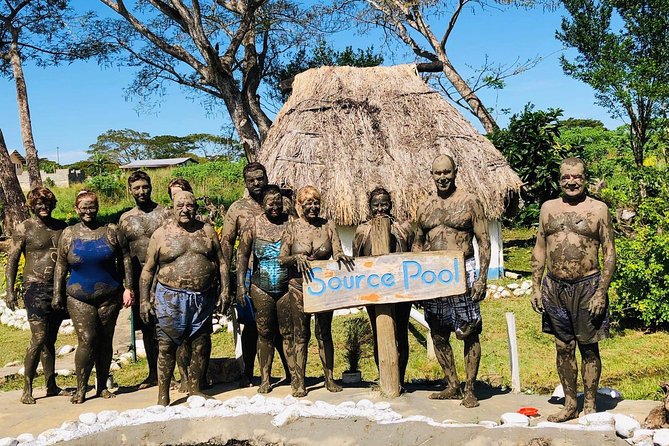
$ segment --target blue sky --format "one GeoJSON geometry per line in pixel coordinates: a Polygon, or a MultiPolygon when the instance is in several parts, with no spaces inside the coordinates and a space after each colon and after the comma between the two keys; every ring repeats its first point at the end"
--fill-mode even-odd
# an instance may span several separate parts
{"type": "MultiPolygon", "coordinates": [[[[124,89],[133,79],[133,71],[129,68],[105,68],[91,62],[78,62],[71,65],[41,69],[28,64],[24,67],[27,84],[35,139],[40,156],[55,160],[58,152],[61,164],[87,158],[85,151],[105,130],[128,128],[149,133],[153,136],[162,134],[183,135],[194,133],[220,133],[230,126],[224,107],[210,113],[197,101],[189,99],[188,92],[176,86],[170,88],[151,110],[138,109],[138,98],[126,97],[124,89]]],[[[484,103],[498,110],[507,108],[514,112],[520,111],[530,101],[540,110],[550,107],[564,109],[564,116],[599,119],[611,128],[621,125],[621,121],[611,119],[607,111],[597,105],[590,87],[563,74],[558,61],[563,46],[554,37],[561,20],[561,11],[528,10],[513,8],[464,11],[449,42],[448,51],[454,65],[466,74],[466,64],[479,66],[487,53],[490,61],[505,63],[541,56],[545,58],[538,66],[518,76],[509,78],[505,89],[481,93],[484,103]]],[[[0,79],[0,125],[9,149],[22,149],[15,96],[15,88],[12,80],[0,79]]],[[[350,32],[339,34],[329,41],[339,49],[351,44],[355,48],[373,45],[377,51],[387,51],[378,32],[364,34],[350,32]]],[[[385,65],[413,62],[413,55],[400,45],[393,45],[386,56],[385,65]]],[[[496,115],[501,126],[508,124],[509,115],[496,115]]]]}

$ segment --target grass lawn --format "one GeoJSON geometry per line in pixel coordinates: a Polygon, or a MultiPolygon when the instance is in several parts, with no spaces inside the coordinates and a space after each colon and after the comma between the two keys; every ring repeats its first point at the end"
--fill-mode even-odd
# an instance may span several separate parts
{"type": "MultiPolygon", "coordinates": [[[[552,337],[541,333],[540,316],[532,311],[529,298],[490,299],[483,302],[482,307],[484,326],[481,338],[482,354],[479,379],[494,386],[510,385],[510,373],[505,313],[513,311],[516,319],[522,389],[527,392],[549,394],[559,382],[555,366],[555,350],[552,337]]],[[[618,389],[627,399],[662,399],[658,383],[669,378],[669,352],[657,347],[669,343],[669,333],[663,332],[648,333],[632,330],[625,330],[600,343],[603,366],[601,385],[618,389]]],[[[426,331],[421,325],[411,323],[410,332],[410,357],[406,376],[407,380],[436,380],[444,376],[437,362],[428,360],[426,352],[426,331]]],[[[535,229],[504,229],[506,269],[530,276],[530,256],[534,241],[535,229]]],[[[22,359],[31,334],[0,325],[0,365],[22,359]]],[[[346,339],[344,320],[352,316],[336,317],[333,324],[333,336],[335,344],[335,376],[339,377],[347,367],[343,349],[346,339]]],[[[145,378],[146,362],[141,360],[114,373],[115,380],[122,386],[136,385],[145,378]]],[[[233,357],[234,353],[232,334],[222,332],[213,336],[213,357],[233,357]]],[[[309,352],[307,375],[314,377],[323,376],[316,343],[312,336],[309,352]]],[[[371,345],[366,345],[366,356],[359,365],[366,381],[376,380],[379,376],[371,354],[371,345]]],[[[464,378],[462,342],[452,339],[460,379],[464,378]]],[[[22,388],[22,380],[18,378],[2,383],[1,390],[22,388]]],[[[58,345],[76,344],[76,336],[59,337],[58,345]]],[[[283,370],[276,354],[273,370],[275,376],[282,376],[283,370]]],[[[68,378],[63,385],[74,385],[74,378],[68,378]]],[[[38,378],[37,385],[43,386],[43,378],[38,378]]],[[[367,318],[364,312],[357,316],[367,318]]],[[[254,375],[260,376],[257,367],[254,375]]]]}

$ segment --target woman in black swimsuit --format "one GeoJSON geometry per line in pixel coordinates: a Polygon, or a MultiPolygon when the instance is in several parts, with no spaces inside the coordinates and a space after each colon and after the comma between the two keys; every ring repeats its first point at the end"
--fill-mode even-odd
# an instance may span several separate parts
{"type": "MultiPolygon", "coordinates": [[[[300,218],[289,223],[283,235],[279,260],[282,265],[290,267],[289,294],[292,310],[294,346],[295,375],[291,381],[294,396],[299,397],[307,395],[305,385],[305,374],[308,346],[311,333],[310,328],[311,314],[304,312],[302,289],[303,278],[310,274],[309,261],[333,259],[353,267],[353,258],[343,254],[341,242],[334,223],[320,217],[321,195],[313,186],[306,186],[299,190],[297,196],[297,206],[300,213],[300,218]]],[[[338,392],[342,390],[335,382],[333,377],[334,359],[334,349],[331,330],[333,311],[316,313],[315,332],[319,348],[319,355],[323,365],[325,380],[325,387],[331,392],[338,392]]]]}

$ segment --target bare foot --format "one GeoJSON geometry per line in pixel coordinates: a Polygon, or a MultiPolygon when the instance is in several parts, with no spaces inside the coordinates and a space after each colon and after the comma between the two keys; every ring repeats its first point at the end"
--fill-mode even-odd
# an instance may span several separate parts
{"type": "Polygon", "coordinates": [[[449,387],[444,390],[440,392],[436,392],[429,395],[428,398],[431,399],[443,400],[448,399],[462,399],[462,394],[459,387],[449,387]]]}
{"type": "Polygon", "coordinates": [[[23,404],[36,404],[36,401],[31,392],[28,392],[24,391],[20,400],[23,404]]]}
{"type": "Polygon", "coordinates": [[[292,392],[292,396],[297,398],[304,397],[306,396],[308,392],[307,393],[306,389],[294,389],[292,392]]]}
{"type": "Polygon", "coordinates": [[[470,391],[466,391],[464,397],[462,400],[461,405],[467,408],[471,408],[478,407],[479,403],[473,392],[470,391]]]}
{"type": "Polygon", "coordinates": [[[577,418],[578,414],[577,408],[565,407],[562,410],[555,414],[553,414],[547,417],[547,421],[552,422],[559,423],[567,421],[573,419],[577,418]]]}
{"type": "Polygon", "coordinates": [[[590,403],[586,401],[584,404],[583,410],[583,414],[586,415],[598,412],[594,403],[590,403]]]}
{"type": "Polygon", "coordinates": [[[107,389],[101,390],[103,391],[98,392],[96,396],[106,399],[115,398],[116,396],[115,394],[111,392],[107,389]]]}
{"type": "Polygon", "coordinates": [[[138,390],[141,390],[149,388],[158,385],[157,378],[149,377],[148,377],[138,385],[138,390]]]}
{"type": "Polygon", "coordinates": [[[82,404],[85,400],[85,392],[79,393],[80,392],[76,392],[72,397],[70,400],[72,404],[82,404]]]}
{"type": "Polygon", "coordinates": [[[343,390],[341,386],[337,385],[334,380],[326,380],[325,382],[325,386],[327,390],[334,393],[339,392],[343,390]]]}
{"type": "Polygon", "coordinates": [[[47,397],[56,396],[71,396],[74,394],[74,390],[70,389],[63,389],[56,386],[56,387],[48,389],[47,390],[46,395],[47,397]]]}
{"type": "Polygon", "coordinates": [[[258,388],[257,392],[261,394],[263,394],[270,393],[272,389],[270,383],[268,382],[264,383],[261,383],[261,384],[258,388]]]}

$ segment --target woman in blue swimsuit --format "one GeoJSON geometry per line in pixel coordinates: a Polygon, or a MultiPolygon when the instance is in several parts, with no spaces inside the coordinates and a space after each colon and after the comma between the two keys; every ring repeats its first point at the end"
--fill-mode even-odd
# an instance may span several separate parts
{"type": "Polygon", "coordinates": [[[272,363],[275,349],[274,340],[278,331],[283,336],[283,347],[291,374],[295,373],[291,355],[293,339],[289,298],[287,294],[288,284],[288,270],[280,265],[278,259],[283,232],[289,220],[289,216],[284,213],[281,189],[275,185],[268,185],[263,188],[261,195],[261,203],[264,213],[247,221],[241,232],[239,246],[237,252],[237,298],[241,305],[245,305],[246,286],[245,277],[251,255],[253,256],[253,270],[249,292],[256,314],[256,321],[258,332],[257,349],[261,372],[261,383],[257,393],[267,393],[271,391],[270,380],[272,363]]]}
{"type": "Polygon", "coordinates": [[[115,225],[104,225],[97,220],[98,200],[93,192],[83,191],[76,197],[75,208],[81,222],[65,229],[59,242],[54,278],[54,295],[52,305],[56,310],[67,307],[78,337],[78,347],[75,354],[75,362],[77,381],[77,391],[70,401],[75,404],[84,403],[86,390],[93,364],[96,368],[96,396],[110,398],[115,396],[106,387],[112,356],[112,341],[117,318],[122,305],[129,308],[133,301],[132,265],[127,242],[115,225]],[[68,270],[71,275],[66,282],[68,270]]]}

